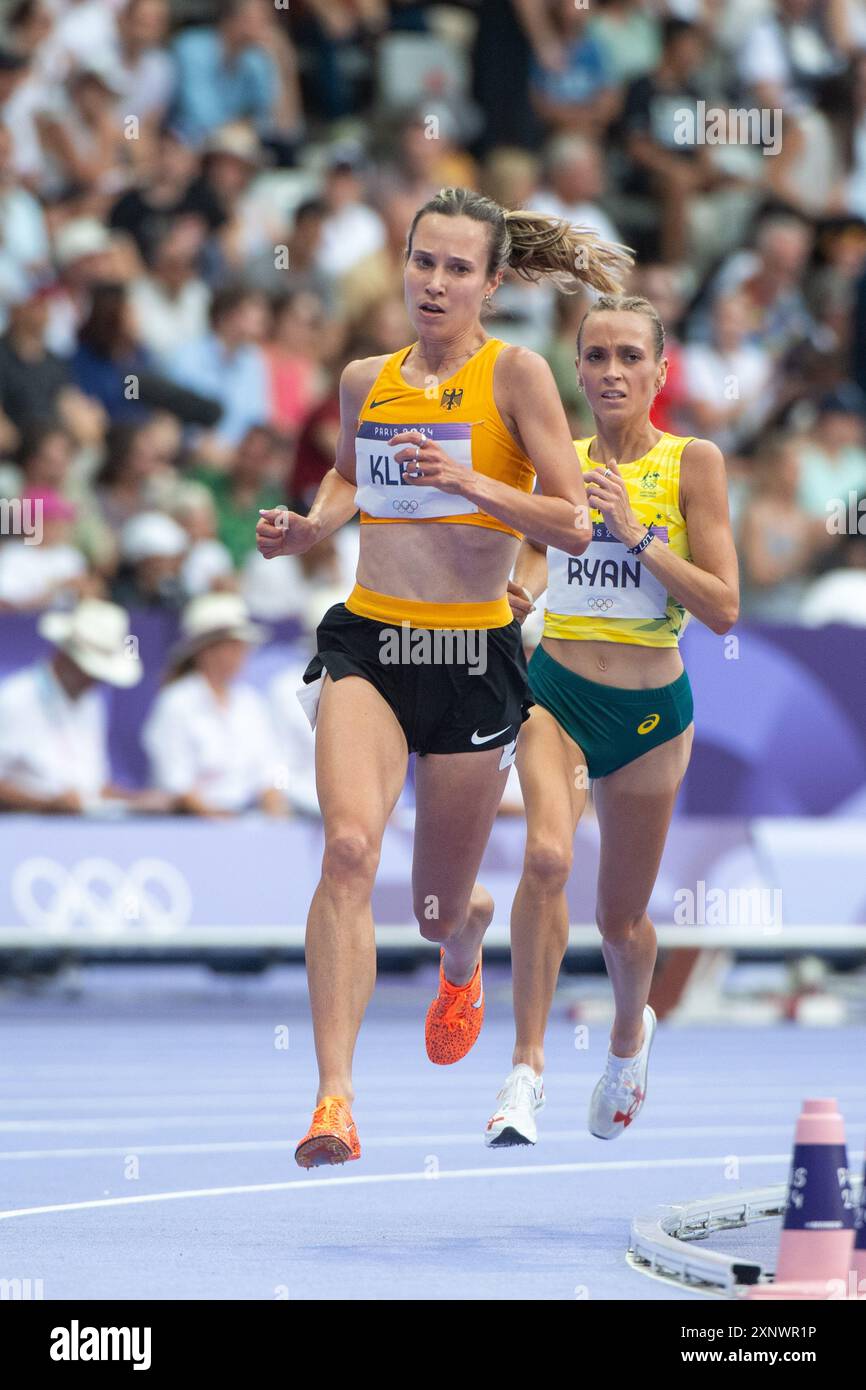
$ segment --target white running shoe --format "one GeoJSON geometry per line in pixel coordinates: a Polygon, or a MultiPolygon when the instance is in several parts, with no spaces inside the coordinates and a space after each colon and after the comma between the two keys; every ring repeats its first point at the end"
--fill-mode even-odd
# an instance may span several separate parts
{"type": "Polygon", "coordinates": [[[497,1097],[497,1109],[487,1125],[484,1137],[486,1147],[505,1147],[519,1145],[534,1145],[537,1141],[537,1130],[535,1117],[545,1104],[543,1077],[535,1074],[529,1064],[519,1064],[510,1073],[497,1097]]]}
{"type": "Polygon", "coordinates": [[[609,1052],[605,1072],[594,1089],[589,1108],[588,1128],[595,1137],[608,1140],[618,1137],[637,1117],[646,1098],[648,1062],[657,1022],[653,1009],[647,1004],[643,1013],[645,1036],[640,1052],[632,1058],[618,1059],[609,1052]]]}

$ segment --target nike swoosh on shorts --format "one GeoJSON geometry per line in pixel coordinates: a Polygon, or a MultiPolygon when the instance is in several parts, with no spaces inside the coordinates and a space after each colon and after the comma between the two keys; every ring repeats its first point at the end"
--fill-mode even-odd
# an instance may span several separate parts
{"type": "Polygon", "coordinates": [[[480,745],[490,741],[495,738],[507,732],[511,728],[511,724],[499,731],[496,731],[487,736],[479,737],[479,731],[476,730],[471,737],[471,743],[475,745],[480,745]]]}

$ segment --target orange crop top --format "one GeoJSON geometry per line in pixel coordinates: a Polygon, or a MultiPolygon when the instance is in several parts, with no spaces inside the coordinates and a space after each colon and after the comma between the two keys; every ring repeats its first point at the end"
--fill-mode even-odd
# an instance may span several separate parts
{"type": "Polygon", "coordinates": [[[356,497],[362,524],[434,521],[482,526],[521,537],[512,527],[480,510],[468,499],[404,481],[389,442],[394,433],[418,429],[437,442],[454,461],[529,493],[534,489],[535,470],[506,427],[494,402],[493,383],[495,361],[506,343],[490,337],[460,370],[441,383],[431,376],[428,387],[412,387],[402,378],[401,367],[413,347],[403,348],[388,357],[362,407],[356,439],[356,497]]]}

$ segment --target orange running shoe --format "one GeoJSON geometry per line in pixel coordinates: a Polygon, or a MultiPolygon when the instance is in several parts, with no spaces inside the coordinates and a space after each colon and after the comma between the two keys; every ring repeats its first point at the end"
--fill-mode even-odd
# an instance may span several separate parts
{"type": "Polygon", "coordinates": [[[360,1158],[361,1150],[356,1129],[347,1100],[338,1096],[326,1096],[314,1110],[312,1122],[307,1134],[295,1149],[295,1159],[298,1165],[304,1168],[337,1164],[360,1158]]]}
{"type": "Polygon", "coordinates": [[[426,1016],[425,1037],[428,1058],[435,1064],[446,1065],[459,1061],[469,1052],[479,1036],[484,1016],[484,999],[480,959],[471,980],[461,987],[450,983],[444,976],[444,948],[440,952],[439,991],[426,1016]]]}

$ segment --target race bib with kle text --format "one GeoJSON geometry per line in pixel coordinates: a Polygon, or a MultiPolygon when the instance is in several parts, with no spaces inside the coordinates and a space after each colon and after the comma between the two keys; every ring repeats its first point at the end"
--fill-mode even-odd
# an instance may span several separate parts
{"type": "Polygon", "coordinates": [[[406,477],[393,455],[409,445],[393,446],[389,443],[393,435],[411,430],[418,431],[437,443],[454,462],[468,469],[472,469],[471,424],[406,423],[390,424],[363,421],[356,435],[356,504],[371,517],[398,519],[420,519],[478,512],[476,504],[458,495],[446,493],[435,487],[416,484],[406,477]]]}

